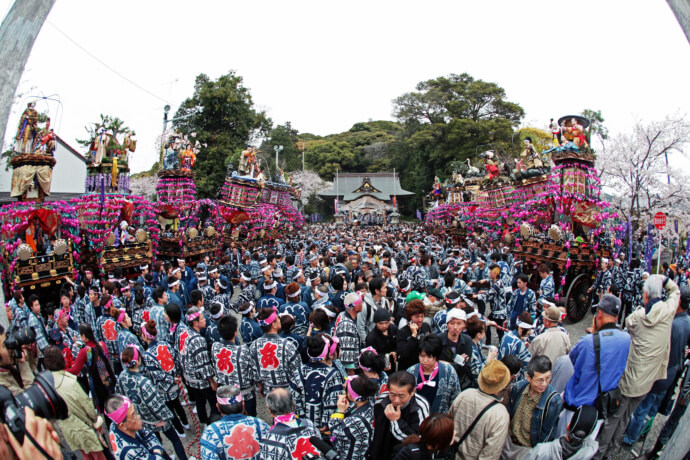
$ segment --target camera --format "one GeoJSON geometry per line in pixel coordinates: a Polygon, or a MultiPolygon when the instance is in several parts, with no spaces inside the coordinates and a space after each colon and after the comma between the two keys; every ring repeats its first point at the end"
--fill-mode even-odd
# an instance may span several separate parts
{"type": "Polygon", "coordinates": [[[15,396],[5,386],[0,386],[0,423],[5,423],[20,444],[24,442],[25,424],[25,417],[24,408],[29,407],[35,412],[36,416],[51,420],[57,419],[62,420],[68,417],[68,409],[66,403],[55,390],[53,376],[50,371],[43,371],[37,375],[33,384],[21,393],[15,396]]]}
{"type": "Polygon", "coordinates": [[[25,327],[21,328],[12,328],[6,332],[5,345],[15,359],[20,359],[22,354],[22,346],[35,343],[36,339],[36,333],[31,327],[25,327]]]}

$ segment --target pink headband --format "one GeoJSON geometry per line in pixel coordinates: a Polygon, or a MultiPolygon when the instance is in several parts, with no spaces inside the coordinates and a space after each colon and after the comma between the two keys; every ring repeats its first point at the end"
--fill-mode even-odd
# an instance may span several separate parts
{"type": "Polygon", "coordinates": [[[104,307],[105,310],[108,310],[112,304],[113,298],[111,297],[109,301],[108,301],[104,307]]]}
{"type": "Polygon", "coordinates": [[[129,398],[123,396],[123,403],[121,407],[114,411],[110,413],[104,414],[113,421],[117,425],[121,423],[125,420],[128,410],[131,404],[131,402],[129,398]]]}
{"type": "Polygon", "coordinates": [[[353,302],[352,305],[352,306],[356,307],[360,305],[362,303],[363,299],[361,295],[360,295],[359,299],[353,302]]]}
{"type": "Polygon", "coordinates": [[[134,344],[130,344],[126,347],[128,348],[132,348],[133,350],[133,357],[131,362],[126,365],[129,368],[135,366],[138,360],[139,356],[138,350],[136,346],[134,344]]]}
{"type": "Polygon", "coordinates": [[[190,322],[194,321],[197,318],[202,314],[203,310],[201,310],[197,312],[186,316],[187,321],[190,322]]]}
{"type": "Polygon", "coordinates": [[[156,339],[155,338],[155,336],[151,335],[146,329],[145,324],[142,324],[142,329],[141,327],[142,332],[142,336],[143,334],[147,339],[152,340],[156,339]]]}
{"type": "Polygon", "coordinates": [[[118,324],[123,322],[125,318],[126,313],[125,309],[121,309],[120,312],[120,314],[116,322],[118,323],[118,324]]]}
{"type": "Polygon", "coordinates": [[[274,306],[273,311],[273,312],[269,317],[264,320],[258,320],[260,326],[264,327],[273,324],[278,317],[278,315],[277,311],[274,306]]]}
{"type": "Polygon", "coordinates": [[[223,398],[219,396],[216,398],[219,405],[232,405],[241,403],[243,399],[242,398],[242,394],[238,392],[238,395],[232,398],[223,398]]]}
{"type": "Polygon", "coordinates": [[[316,357],[312,356],[308,353],[311,358],[319,361],[325,359],[329,352],[329,346],[332,342],[324,335],[322,335],[322,339],[324,343],[324,346],[322,352],[317,356],[316,357]]]}
{"type": "Polygon", "coordinates": [[[369,351],[373,353],[374,355],[378,356],[378,352],[372,347],[370,346],[366,348],[359,354],[358,360],[359,368],[366,372],[371,372],[371,368],[367,368],[361,364],[361,357],[365,352],[369,351]]]}
{"type": "Polygon", "coordinates": [[[355,392],[352,388],[351,381],[358,377],[354,376],[349,376],[346,381],[346,388],[349,395],[352,399],[354,401],[362,401],[366,398],[364,398],[355,392]]]}
{"type": "Polygon", "coordinates": [[[336,336],[332,336],[331,339],[331,344],[329,350],[329,357],[334,357],[339,343],[339,338],[336,336]]]}
{"type": "Polygon", "coordinates": [[[69,314],[66,310],[62,309],[60,309],[57,314],[57,316],[56,320],[58,321],[64,316],[66,316],[68,320],[70,319],[70,315],[69,314]]]}

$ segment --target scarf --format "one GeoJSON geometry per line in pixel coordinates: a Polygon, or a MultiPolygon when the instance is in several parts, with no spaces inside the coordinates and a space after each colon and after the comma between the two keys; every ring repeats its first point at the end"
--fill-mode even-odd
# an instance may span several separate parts
{"type": "Polygon", "coordinates": [[[440,363],[436,362],[435,366],[428,380],[425,378],[422,366],[420,363],[419,369],[421,382],[417,386],[417,390],[421,390],[426,385],[432,387],[436,387],[436,382],[433,382],[433,380],[439,372],[439,364],[440,363]]]}

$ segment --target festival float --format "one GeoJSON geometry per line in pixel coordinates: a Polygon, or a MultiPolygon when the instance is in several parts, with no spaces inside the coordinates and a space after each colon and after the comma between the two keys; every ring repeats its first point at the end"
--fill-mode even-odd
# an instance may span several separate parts
{"type": "Polygon", "coordinates": [[[130,172],[128,164],[129,157],[136,149],[135,133],[125,126],[120,119],[102,115],[100,122],[94,124],[89,131],[89,139],[79,142],[88,147],[87,162],[86,193],[80,197],[70,200],[76,210],[81,236],[81,267],[106,274],[119,267],[125,277],[137,276],[140,266],[150,264],[157,250],[159,229],[154,206],[143,197],[131,195],[129,185],[130,172]]]}
{"type": "Polygon", "coordinates": [[[232,241],[242,242],[251,247],[262,245],[266,241],[281,237],[303,227],[304,217],[292,204],[292,197],[299,198],[299,191],[291,186],[291,179],[282,170],[278,170],[273,181],[267,180],[263,169],[257,162],[257,149],[250,147],[241,153],[238,171],[234,170],[232,162],[228,165],[225,182],[220,193],[220,202],[221,214],[225,221],[223,228],[223,246],[229,246],[232,241]]]}
{"type": "Polygon", "coordinates": [[[172,133],[167,136],[163,153],[162,168],[158,173],[159,180],[156,188],[158,219],[163,229],[160,239],[158,252],[160,257],[174,261],[179,258],[185,259],[186,264],[193,267],[207,255],[213,256],[220,248],[217,229],[220,224],[217,205],[209,199],[197,200],[193,168],[201,146],[198,140],[194,142],[188,136],[172,133]]]}
{"type": "Polygon", "coordinates": [[[0,255],[4,291],[8,297],[18,288],[36,294],[41,298],[54,298],[67,277],[74,278],[74,265],[80,258],[73,245],[79,244],[78,222],[74,208],[67,202],[46,202],[51,193],[52,171],[56,163],[54,156],[56,138],[48,118],[36,110],[34,102],[30,102],[22,114],[12,148],[8,164],[13,168],[11,195],[19,201],[0,207],[0,224],[2,243],[0,255]]]}
{"type": "Polygon", "coordinates": [[[576,322],[584,316],[591,303],[590,289],[600,257],[609,258],[613,252],[611,232],[620,228],[614,226],[616,214],[608,211],[609,204],[600,199],[600,181],[594,165],[595,157],[590,147],[586,129],[590,126],[589,120],[580,116],[565,116],[558,120],[557,129],[552,128],[555,146],[540,153],[536,152],[529,139],[525,139],[525,147],[513,172],[504,164],[494,164],[492,151],[481,154],[485,161],[486,176],[471,173],[469,159],[465,164],[466,168],[454,170],[450,184],[443,188],[437,178],[431,197],[437,200],[434,207],[426,214],[427,225],[435,228],[438,236],[453,237],[456,241],[466,238],[467,234],[484,235],[491,240],[503,239],[506,243],[515,245],[514,256],[524,262],[523,271],[531,275],[531,283],[535,288],[539,282],[537,267],[544,262],[552,268],[559,298],[564,297],[569,320],[576,322]],[[469,179],[462,178],[463,170],[469,179]]]}

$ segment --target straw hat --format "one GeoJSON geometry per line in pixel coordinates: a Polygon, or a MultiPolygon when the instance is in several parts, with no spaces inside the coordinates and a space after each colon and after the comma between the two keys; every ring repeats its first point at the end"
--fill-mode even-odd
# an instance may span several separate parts
{"type": "Polygon", "coordinates": [[[479,388],[485,393],[493,395],[499,392],[507,386],[511,378],[509,369],[500,361],[496,359],[493,359],[486,364],[480,373],[478,380],[479,388]]]}

